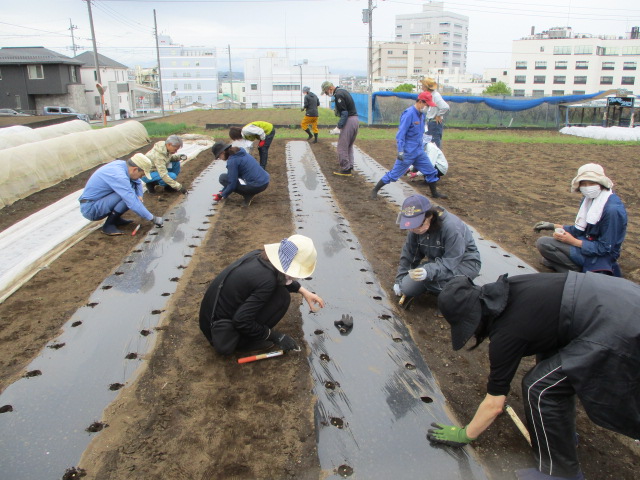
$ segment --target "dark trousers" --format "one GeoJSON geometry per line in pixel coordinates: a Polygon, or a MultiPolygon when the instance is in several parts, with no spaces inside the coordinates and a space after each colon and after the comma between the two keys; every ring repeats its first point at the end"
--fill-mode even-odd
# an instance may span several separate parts
{"type": "Polygon", "coordinates": [[[262,147],[258,147],[259,157],[259,161],[262,168],[266,170],[268,159],[268,151],[271,144],[275,135],[276,131],[275,126],[269,135],[266,136],[264,145],[262,147]]]}
{"type": "MultiPolygon", "coordinates": [[[[238,182],[234,190],[237,193],[243,196],[251,196],[260,193],[265,190],[269,185],[269,183],[261,186],[256,187],[256,186],[243,185],[238,182]]],[[[219,182],[224,188],[229,184],[228,177],[228,173],[222,173],[219,178],[219,182]]]]}
{"type": "MultiPolygon", "coordinates": [[[[260,339],[242,336],[235,328],[232,319],[219,319],[214,317],[213,321],[206,318],[200,315],[200,329],[205,336],[218,353],[225,355],[231,354],[237,348],[260,339]]],[[[261,310],[254,320],[257,323],[272,328],[276,326],[286,313],[292,300],[289,292],[285,286],[277,286],[269,300],[261,310]]]]}
{"type": "Polygon", "coordinates": [[[443,133],[444,123],[439,123],[434,120],[430,120],[427,124],[427,133],[432,136],[432,142],[435,143],[438,148],[441,148],[441,144],[443,133]]]}
{"type": "Polygon", "coordinates": [[[548,236],[541,236],[536,242],[536,246],[545,261],[543,263],[558,272],[563,273],[570,271],[582,271],[582,265],[576,265],[572,260],[570,256],[571,246],[548,236]]]}
{"type": "Polygon", "coordinates": [[[563,372],[559,353],[541,361],[524,376],[522,383],[522,391],[525,411],[529,432],[531,437],[534,456],[538,463],[537,468],[544,474],[563,477],[575,477],[580,471],[577,453],[575,417],[576,412],[575,401],[575,390],[563,372]]]}

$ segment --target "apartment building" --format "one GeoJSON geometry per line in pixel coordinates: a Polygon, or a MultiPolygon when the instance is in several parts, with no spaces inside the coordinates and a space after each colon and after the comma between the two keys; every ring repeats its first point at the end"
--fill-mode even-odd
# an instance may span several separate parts
{"type": "MultiPolygon", "coordinates": [[[[327,66],[313,66],[304,61],[293,65],[288,57],[279,57],[277,52],[268,52],[265,57],[255,58],[245,60],[244,77],[244,90],[242,94],[242,100],[247,108],[300,108],[304,97],[302,89],[306,85],[319,97],[322,107],[329,108],[329,97],[321,95],[320,86],[326,79],[338,86],[339,82],[339,75],[331,74],[327,66]]],[[[234,90],[240,86],[234,82],[234,90]]]]}
{"type": "Polygon", "coordinates": [[[175,110],[196,103],[212,105],[218,102],[218,86],[216,49],[212,47],[186,47],[182,45],[174,44],[169,36],[162,35],[158,37],[160,53],[160,59],[163,99],[166,109],[175,110]]]}
{"type": "Polygon", "coordinates": [[[406,81],[410,83],[414,80],[421,78],[430,72],[438,69],[450,71],[442,67],[444,55],[441,38],[437,35],[424,35],[421,42],[373,42],[372,65],[373,79],[378,81],[395,80],[401,82],[406,81]]]}
{"type": "Polygon", "coordinates": [[[396,15],[395,40],[399,42],[423,42],[425,35],[431,36],[436,35],[442,39],[442,52],[441,63],[438,68],[455,69],[460,73],[466,73],[469,21],[469,17],[445,10],[443,1],[431,1],[424,4],[422,13],[396,15]]]}
{"type": "Polygon", "coordinates": [[[571,27],[555,27],[537,34],[532,30],[531,35],[518,40],[513,40],[509,83],[515,96],[553,96],[594,93],[602,90],[617,89],[640,92],[640,77],[638,67],[640,60],[640,48],[639,29],[635,27],[626,35],[621,37],[572,33],[571,27]]]}

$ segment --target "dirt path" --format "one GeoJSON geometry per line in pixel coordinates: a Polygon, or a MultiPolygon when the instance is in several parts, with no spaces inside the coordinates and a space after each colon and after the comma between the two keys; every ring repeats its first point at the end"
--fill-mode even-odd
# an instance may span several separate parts
{"type": "MultiPolygon", "coordinates": [[[[124,390],[103,417],[110,426],[97,436],[81,463],[89,478],[111,479],[136,478],[247,478],[317,478],[323,475],[317,464],[309,368],[304,353],[239,367],[233,358],[217,357],[207,344],[196,325],[200,301],[210,279],[226,265],[245,252],[290,235],[292,227],[284,162],[285,140],[276,137],[270,152],[271,187],[246,210],[233,198],[214,216],[207,236],[181,280],[159,328],[156,349],[137,381],[124,390]]],[[[578,166],[591,161],[603,164],[628,208],[630,223],[621,263],[626,278],[640,281],[640,261],[637,182],[640,147],[605,147],[490,144],[481,142],[446,142],[444,148],[452,168],[440,188],[451,196],[441,204],[478,229],[481,233],[538,268],[531,227],[537,220],[573,221],[579,198],[568,193],[568,184],[578,166]]],[[[21,374],[29,359],[36,354],[139,240],[128,236],[110,238],[96,232],[74,247],[0,306],[0,379],[4,386],[21,374]]],[[[452,352],[447,322],[435,316],[435,301],[428,297],[417,301],[412,310],[400,312],[461,423],[469,420],[484,393],[487,371],[486,350],[452,352]]],[[[396,211],[385,202],[368,200],[370,185],[360,178],[337,178],[330,174],[335,165],[335,152],[326,138],[312,148],[338,202],[358,238],[383,287],[390,293],[404,236],[395,225],[396,211]]],[[[582,416],[579,421],[581,463],[588,478],[609,479],[634,478],[640,462],[631,442],[595,426],[582,416]]],[[[474,447],[494,479],[512,478],[512,470],[532,465],[527,445],[507,418],[500,418],[474,447]]],[[[42,192],[26,200],[37,209],[85,185],[87,174],[74,178],[60,191],[42,192]]],[[[381,164],[391,166],[395,148],[392,142],[361,141],[356,143],[381,164]]],[[[181,176],[187,184],[213,159],[208,151],[186,165],[181,176]]],[[[292,307],[282,324],[283,330],[302,341],[298,311],[292,307]]],[[[2,210],[1,225],[10,225],[29,209],[27,205],[2,210]]],[[[177,198],[170,195],[145,199],[151,211],[158,213],[177,198]]],[[[518,381],[514,381],[510,402],[521,415],[518,381]]]]}

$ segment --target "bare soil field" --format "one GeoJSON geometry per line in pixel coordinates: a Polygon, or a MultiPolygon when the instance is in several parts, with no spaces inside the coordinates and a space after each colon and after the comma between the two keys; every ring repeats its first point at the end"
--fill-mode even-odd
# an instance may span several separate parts
{"type": "MultiPolygon", "coordinates": [[[[272,184],[246,210],[233,195],[212,218],[205,240],[196,251],[161,319],[154,352],[147,357],[142,373],[123,390],[101,419],[110,426],[97,435],[78,465],[86,471],[86,478],[105,479],[143,478],[148,479],[317,479],[333,472],[321,472],[316,455],[311,378],[305,352],[240,367],[234,357],[218,357],[200,333],[197,319],[201,299],[212,277],[244,253],[293,234],[285,161],[286,130],[279,130],[270,150],[269,169],[272,184]]],[[[537,236],[531,228],[539,219],[571,224],[577,211],[579,196],[569,193],[569,184],[579,166],[592,161],[604,165],[629,213],[628,233],[620,262],[625,278],[640,282],[638,191],[640,146],[590,146],[449,141],[445,132],[443,148],[451,167],[440,188],[450,198],[438,202],[502,247],[543,272],[534,245],[537,236]]],[[[44,270],[0,305],[0,390],[22,375],[30,359],[38,353],[98,285],[140,241],[140,236],[108,237],[95,231],[44,270]]],[[[460,424],[468,422],[484,395],[488,366],[486,345],[472,352],[452,352],[447,322],[437,316],[435,297],[419,298],[409,311],[397,310],[397,315],[405,321],[460,424]]],[[[383,200],[369,200],[370,184],[360,177],[344,178],[330,175],[336,164],[335,137],[322,136],[312,148],[343,214],[347,218],[379,280],[390,296],[404,235],[395,224],[397,211],[383,200]]],[[[633,479],[640,465],[637,445],[631,440],[595,426],[580,412],[578,418],[580,460],[587,479],[633,479]]],[[[511,479],[515,469],[533,466],[527,443],[504,414],[473,446],[491,479],[511,479]]],[[[0,230],[73,191],[84,187],[89,171],[59,185],[33,195],[1,211],[0,230]]],[[[395,142],[363,139],[355,144],[388,168],[395,157],[395,142]]],[[[187,186],[214,159],[208,151],[186,164],[180,178],[187,186]]],[[[298,310],[294,304],[281,323],[282,329],[304,345],[298,310]]],[[[147,195],[144,203],[157,215],[179,200],[179,194],[147,195]]],[[[512,386],[509,402],[522,417],[519,381],[532,362],[524,361],[512,386]]],[[[224,123],[196,112],[169,117],[179,124],[224,123]]],[[[251,121],[249,111],[237,123],[251,121]]],[[[417,187],[427,193],[425,184],[417,187]]]]}

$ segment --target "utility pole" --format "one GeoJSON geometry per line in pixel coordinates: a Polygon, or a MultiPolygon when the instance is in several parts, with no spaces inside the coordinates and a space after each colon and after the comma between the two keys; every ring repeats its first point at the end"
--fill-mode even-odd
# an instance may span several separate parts
{"type": "Polygon", "coordinates": [[[368,0],[368,8],[363,11],[363,23],[368,23],[369,30],[368,45],[368,78],[367,82],[368,98],[368,125],[372,125],[372,85],[373,71],[372,58],[373,54],[372,33],[372,13],[375,6],[373,6],[373,0],[368,0]]]}
{"type": "Polygon", "coordinates": [[[103,125],[106,126],[106,120],[104,102],[104,90],[102,84],[99,64],[94,27],[91,8],[91,0],[86,0],[87,2],[91,33],[92,37],[92,42],[94,55],[94,59],[96,71],[96,79],[99,92],[102,88],[101,97],[101,110],[103,121],[103,125]]]}
{"type": "Polygon", "coordinates": [[[81,48],[75,44],[74,34],[73,30],[78,28],[77,26],[73,25],[71,19],[69,19],[70,21],[70,25],[69,30],[71,31],[72,47],[73,55],[75,58],[77,50],[81,48]]]}
{"type": "Polygon", "coordinates": [[[158,78],[160,94],[161,112],[161,116],[163,117],[165,116],[164,103],[163,91],[162,86],[162,81],[160,61],[159,47],[157,25],[156,15],[156,11],[154,8],[153,12],[154,16],[154,32],[156,45],[156,49],[158,70],[158,78]]]}
{"type": "Polygon", "coordinates": [[[233,76],[231,63],[231,59],[230,44],[228,44],[228,55],[229,69],[230,85],[231,101],[232,103],[234,99],[233,90],[233,76]]]}

